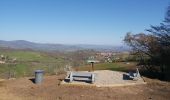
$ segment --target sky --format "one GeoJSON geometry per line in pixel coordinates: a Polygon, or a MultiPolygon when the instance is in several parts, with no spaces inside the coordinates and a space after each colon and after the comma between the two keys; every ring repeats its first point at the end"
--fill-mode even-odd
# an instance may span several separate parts
{"type": "Polygon", "coordinates": [[[0,40],[5,40],[9,41],[14,40],[25,40],[33,42],[44,43],[49,43],[72,44],[91,44],[114,45],[122,45],[124,41],[122,41],[124,37],[127,32],[131,32],[135,34],[137,33],[144,32],[146,33],[145,29],[150,28],[150,25],[158,25],[163,21],[167,7],[170,3],[170,0],[0,0],[0,40]]]}

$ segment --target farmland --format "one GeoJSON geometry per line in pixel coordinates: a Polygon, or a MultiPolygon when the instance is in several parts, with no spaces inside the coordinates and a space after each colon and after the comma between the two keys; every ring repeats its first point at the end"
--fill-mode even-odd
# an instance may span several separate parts
{"type": "MultiPolygon", "coordinates": [[[[106,69],[111,70],[124,71],[128,70],[126,66],[135,66],[135,63],[125,64],[127,63],[117,63],[109,62],[112,61],[112,56],[108,56],[106,59],[106,55],[100,55],[100,53],[96,51],[92,50],[80,50],[73,52],[46,52],[29,50],[7,49],[3,49],[5,48],[1,49],[0,50],[0,55],[5,57],[5,58],[0,60],[4,61],[6,57],[6,63],[4,64],[0,64],[0,77],[3,78],[15,78],[29,76],[33,76],[36,69],[41,69],[45,71],[46,75],[51,75],[55,74],[59,72],[59,73],[63,72],[64,68],[67,67],[71,67],[76,70],[89,70],[91,67],[90,63],[87,63],[87,59],[92,56],[95,56],[95,59],[99,59],[100,63],[95,64],[95,69],[98,70],[104,70],[106,69]]],[[[121,57],[119,53],[118,57],[121,57]]]]}
{"type": "Polygon", "coordinates": [[[63,58],[55,56],[56,57],[51,56],[46,53],[39,52],[35,51],[31,51],[15,50],[2,50],[0,51],[1,55],[4,55],[8,57],[8,62],[4,64],[0,64],[0,67],[1,77],[6,77],[6,76],[9,72],[12,76],[9,77],[15,77],[32,76],[34,71],[34,70],[38,69],[42,69],[46,71],[47,74],[53,74],[55,73],[55,69],[59,69],[57,68],[64,66],[65,62],[63,58]],[[11,62],[12,59],[16,59],[16,61],[15,62],[11,62]]]}

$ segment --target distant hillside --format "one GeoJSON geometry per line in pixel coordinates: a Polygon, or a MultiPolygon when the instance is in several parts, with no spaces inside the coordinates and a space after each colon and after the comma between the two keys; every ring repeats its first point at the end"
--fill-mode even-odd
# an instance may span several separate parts
{"type": "Polygon", "coordinates": [[[7,41],[0,40],[0,47],[6,47],[16,49],[29,49],[33,50],[46,51],[74,51],[78,50],[91,49],[99,51],[125,51],[130,50],[126,47],[118,46],[100,45],[89,45],[85,44],[75,45],[57,44],[53,44],[37,43],[31,42],[23,40],[7,41]]]}

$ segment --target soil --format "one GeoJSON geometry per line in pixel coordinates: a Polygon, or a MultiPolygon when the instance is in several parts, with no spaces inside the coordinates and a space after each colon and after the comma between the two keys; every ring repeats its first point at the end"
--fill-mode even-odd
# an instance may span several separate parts
{"type": "Polygon", "coordinates": [[[61,85],[60,83],[65,77],[65,75],[55,75],[51,76],[48,76],[44,77],[44,81],[41,85],[37,85],[32,82],[30,77],[11,80],[0,82],[0,100],[129,100],[127,99],[134,100],[146,100],[150,99],[155,100],[168,100],[170,97],[170,83],[168,82],[164,82],[154,79],[144,78],[144,79],[147,83],[148,84],[138,85],[129,86],[109,87],[97,87],[81,86],[61,85]]]}

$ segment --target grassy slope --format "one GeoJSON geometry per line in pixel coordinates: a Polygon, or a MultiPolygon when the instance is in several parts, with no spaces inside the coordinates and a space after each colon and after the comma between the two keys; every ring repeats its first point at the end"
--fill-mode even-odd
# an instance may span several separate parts
{"type": "Polygon", "coordinates": [[[1,51],[1,54],[7,55],[11,58],[17,58],[18,61],[36,61],[49,60],[50,62],[51,59],[47,56],[45,56],[38,52],[28,51],[1,51]]]}
{"type": "Polygon", "coordinates": [[[9,73],[10,70],[12,73],[15,73],[15,76],[18,77],[25,76],[29,76],[34,74],[34,70],[38,69],[42,69],[45,70],[46,73],[54,73],[54,70],[58,67],[59,67],[63,66],[64,62],[64,60],[60,58],[58,59],[55,58],[50,56],[50,55],[44,53],[31,51],[12,50],[0,50],[0,55],[2,54],[6,56],[7,56],[12,59],[12,58],[16,58],[17,60],[17,64],[15,65],[0,64],[0,77],[5,75],[2,74],[6,74],[9,73]]]}

